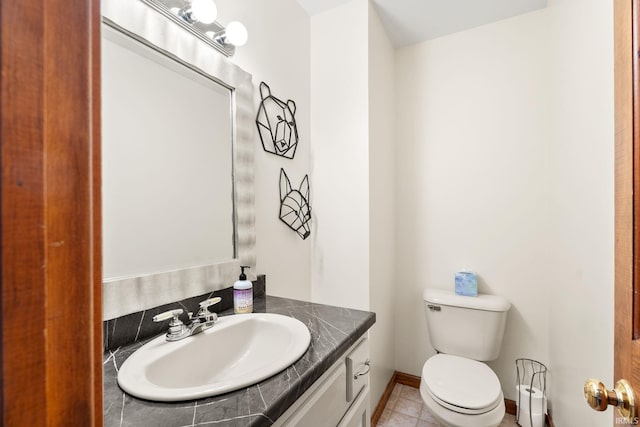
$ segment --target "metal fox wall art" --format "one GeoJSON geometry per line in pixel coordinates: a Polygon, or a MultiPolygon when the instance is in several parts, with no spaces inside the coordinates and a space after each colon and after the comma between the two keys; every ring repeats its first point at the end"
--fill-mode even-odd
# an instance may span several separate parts
{"type": "Polygon", "coordinates": [[[298,136],[297,127],[295,119],[296,106],[294,100],[289,100],[285,102],[272,95],[269,87],[266,83],[262,82],[260,86],[261,101],[256,119],[256,123],[264,150],[270,153],[283,157],[293,159],[298,143],[298,136]]]}
{"type": "Polygon", "coordinates": [[[304,240],[310,235],[311,208],[309,202],[309,196],[310,196],[308,175],[305,176],[300,185],[299,189],[292,189],[289,179],[283,168],[281,168],[280,177],[280,219],[292,229],[304,240]]]}

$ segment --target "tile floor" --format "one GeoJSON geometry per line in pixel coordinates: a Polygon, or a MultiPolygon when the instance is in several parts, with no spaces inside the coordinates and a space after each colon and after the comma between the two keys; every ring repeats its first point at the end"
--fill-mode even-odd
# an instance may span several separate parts
{"type": "MultiPolygon", "coordinates": [[[[440,427],[441,425],[432,418],[430,414],[424,406],[418,389],[406,385],[396,384],[379,421],[376,427],[440,427]]],[[[517,427],[515,416],[507,414],[499,427],[517,427]]]]}

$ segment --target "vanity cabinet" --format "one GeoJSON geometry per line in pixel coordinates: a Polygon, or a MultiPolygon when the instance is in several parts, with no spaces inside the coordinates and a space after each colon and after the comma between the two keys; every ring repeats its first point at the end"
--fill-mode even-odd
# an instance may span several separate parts
{"type": "Polygon", "coordinates": [[[341,427],[370,427],[370,408],[369,371],[370,367],[368,335],[365,335],[342,356],[275,422],[274,427],[293,427],[297,426],[316,427],[336,426],[341,427]]]}
{"type": "Polygon", "coordinates": [[[369,386],[367,385],[365,389],[352,405],[341,421],[338,427],[370,427],[370,421],[371,417],[370,410],[370,397],[369,386]]]}

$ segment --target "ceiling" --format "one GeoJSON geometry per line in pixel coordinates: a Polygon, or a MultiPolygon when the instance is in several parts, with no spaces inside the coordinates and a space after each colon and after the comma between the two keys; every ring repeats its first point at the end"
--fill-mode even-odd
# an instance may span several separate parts
{"type": "MultiPolygon", "coordinates": [[[[372,0],[387,32],[394,46],[401,47],[497,21],[546,7],[547,0],[372,0]]],[[[296,0],[311,16],[348,2],[352,0],[296,0]]]]}

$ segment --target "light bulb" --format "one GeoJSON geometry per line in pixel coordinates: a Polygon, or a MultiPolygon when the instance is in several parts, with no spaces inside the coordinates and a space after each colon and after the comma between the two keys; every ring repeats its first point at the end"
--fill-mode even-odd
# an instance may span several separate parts
{"type": "Polygon", "coordinates": [[[214,22],[217,16],[217,8],[213,0],[193,0],[191,6],[191,11],[193,19],[199,22],[206,24],[210,24],[214,22]]]}
{"type": "Polygon", "coordinates": [[[247,42],[248,36],[247,30],[245,26],[241,23],[237,21],[233,21],[228,24],[225,30],[226,41],[231,44],[235,46],[243,46],[247,42]]]}

